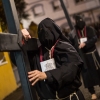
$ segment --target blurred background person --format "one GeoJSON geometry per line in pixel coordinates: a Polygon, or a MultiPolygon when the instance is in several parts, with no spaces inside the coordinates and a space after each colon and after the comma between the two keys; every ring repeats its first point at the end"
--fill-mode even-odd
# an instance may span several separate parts
{"type": "Polygon", "coordinates": [[[75,27],[69,34],[69,38],[71,41],[73,45],[77,50],[82,58],[84,62],[84,66],[82,70],[82,75],[83,81],[85,88],[88,88],[88,90],[91,94],[91,98],[92,100],[96,100],[97,98],[94,88],[94,86],[99,85],[100,85],[100,73],[98,72],[100,69],[100,58],[96,48],[96,45],[95,44],[97,40],[97,37],[96,32],[94,28],[89,26],[86,26],[85,22],[81,16],[77,15],[75,15],[75,27]]]}

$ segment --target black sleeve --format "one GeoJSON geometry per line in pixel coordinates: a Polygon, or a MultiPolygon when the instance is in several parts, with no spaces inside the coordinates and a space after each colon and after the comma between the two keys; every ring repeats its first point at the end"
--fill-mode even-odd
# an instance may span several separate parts
{"type": "Polygon", "coordinates": [[[52,83],[54,81],[52,76],[50,72],[45,72],[47,76],[47,80],[45,81],[49,81],[47,82],[52,83]]]}
{"type": "Polygon", "coordinates": [[[59,54],[56,55],[59,56],[61,65],[59,68],[56,66],[57,68],[53,70],[47,71],[49,72],[51,77],[47,77],[49,78],[48,81],[52,76],[52,80],[54,78],[56,81],[58,85],[58,89],[59,88],[66,84],[66,85],[71,83],[75,78],[77,74],[77,72],[80,68],[77,66],[79,65],[83,62],[81,61],[79,56],[75,49],[74,50],[73,46],[66,42],[67,43],[62,43],[59,45],[60,49],[59,47],[60,51],[59,54]]]}
{"type": "Polygon", "coordinates": [[[90,48],[95,45],[96,41],[97,41],[97,37],[95,29],[91,27],[88,27],[90,28],[86,29],[90,31],[87,33],[88,40],[84,43],[86,43],[86,48],[90,48]]]}

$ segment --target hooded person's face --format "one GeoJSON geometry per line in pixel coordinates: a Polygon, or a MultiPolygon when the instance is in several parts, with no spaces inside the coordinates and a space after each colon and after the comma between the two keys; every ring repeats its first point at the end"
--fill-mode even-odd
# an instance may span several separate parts
{"type": "Polygon", "coordinates": [[[76,27],[80,30],[82,30],[85,26],[85,21],[82,21],[84,20],[80,17],[78,15],[75,19],[76,23],[76,27]]]}
{"type": "Polygon", "coordinates": [[[42,27],[38,33],[39,41],[40,39],[41,44],[49,48],[49,50],[52,46],[54,41],[54,37],[52,33],[49,28],[45,27],[45,28],[42,27]]]}
{"type": "Polygon", "coordinates": [[[42,45],[48,48],[48,49],[52,49],[51,48],[55,43],[59,37],[61,33],[60,34],[61,31],[60,30],[52,20],[48,18],[44,19],[43,22],[42,20],[38,26],[38,37],[42,45]]]}

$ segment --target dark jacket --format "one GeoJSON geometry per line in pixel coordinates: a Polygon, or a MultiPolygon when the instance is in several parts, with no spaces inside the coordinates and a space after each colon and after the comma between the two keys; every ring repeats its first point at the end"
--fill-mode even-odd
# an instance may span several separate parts
{"type": "MultiPolygon", "coordinates": [[[[81,85],[80,77],[80,73],[82,68],[83,63],[79,55],[75,49],[70,43],[70,42],[62,33],[60,29],[54,22],[54,21],[49,18],[45,18],[47,19],[42,20],[38,26],[38,36],[41,44],[42,56],[43,60],[41,61],[45,61],[51,58],[49,58],[49,53],[48,49],[50,49],[49,50],[55,45],[54,52],[53,53],[53,57],[55,61],[56,67],[56,69],[50,70],[45,72],[47,76],[47,79],[42,81],[37,82],[36,85],[37,92],[40,97],[44,99],[46,98],[48,99],[52,99],[56,98],[56,93],[59,95],[57,96],[61,98],[69,96],[70,94],[78,90],[81,85]],[[57,43],[56,46],[55,43],[56,43],[57,43]]],[[[34,57],[31,53],[29,59],[30,59],[30,63],[32,67],[32,70],[37,70],[41,71],[40,60],[40,49],[35,53],[34,57]]]]}
{"type": "MultiPolygon", "coordinates": [[[[46,72],[47,76],[47,80],[43,81],[39,81],[36,85],[38,93],[41,98],[55,98],[56,94],[55,95],[56,91],[57,91],[60,98],[68,96],[72,93],[78,90],[81,85],[80,77],[80,73],[82,68],[83,63],[77,52],[70,43],[66,42],[67,41],[60,40],[55,47],[54,52],[54,57],[56,65],[57,68],[53,70],[48,71],[46,72]],[[45,94],[46,92],[46,96],[45,94]]],[[[30,63],[32,67],[32,70],[37,69],[41,71],[40,63],[39,58],[39,52],[37,52],[33,58],[31,52],[29,58],[31,62],[30,63]]],[[[44,60],[50,59],[48,57],[48,55],[47,50],[43,48],[41,49],[44,49],[44,54],[42,55],[45,55],[45,59],[44,60]]]]}

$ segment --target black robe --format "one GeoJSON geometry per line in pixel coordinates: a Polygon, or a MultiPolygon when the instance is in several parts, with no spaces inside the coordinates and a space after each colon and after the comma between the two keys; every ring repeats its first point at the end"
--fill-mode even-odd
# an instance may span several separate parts
{"type": "Polygon", "coordinates": [[[95,44],[97,40],[97,38],[95,30],[91,27],[87,26],[86,28],[87,38],[86,46],[82,49],[77,48],[79,47],[78,40],[79,40],[79,36],[77,30],[78,29],[75,29],[69,33],[69,37],[72,42],[72,44],[76,49],[78,51],[84,62],[84,66],[82,70],[82,76],[84,85],[86,88],[91,87],[96,85],[100,85],[100,73],[97,72],[100,70],[100,58],[98,52],[97,52],[95,44]],[[93,52],[94,50],[94,54],[96,58],[96,60],[97,60],[99,64],[97,66],[97,61],[95,65],[95,61],[94,61],[92,53],[89,52],[93,52]]]}
{"type": "MultiPolygon", "coordinates": [[[[80,86],[81,86],[80,75],[81,70],[82,66],[82,61],[79,56],[75,49],[71,46],[72,45],[68,43],[68,42],[60,40],[55,47],[54,53],[54,57],[56,64],[56,66],[57,68],[53,70],[46,72],[47,76],[48,74],[48,78],[45,82],[43,81],[39,81],[36,85],[36,87],[40,97],[43,98],[55,98],[56,94],[55,95],[55,91],[58,91],[58,94],[60,98],[68,96],[75,91],[77,91],[80,86]]],[[[35,52],[34,58],[32,52],[27,53],[29,54],[30,63],[32,67],[32,70],[39,70],[41,71],[41,69],[39,55],[39,50],[36,54],[35,52]]],[[[48,51],[44,48],[43,47],[44,60],[48,60],[49,59],[49,55],[48,51]]]]}
{"type": "MultiPolygon", "coordinates": [[[[83,62],[74,47],[70,44],[69,40],[65,37],[63,35],[59,28],[51,19],[47,18],[40,22],[40,23],[38,27],[38,33],[39,39],[42,45],[41,45],[43,57],[43,61],[48,60],[49,58],[49,53],[47,49],[44,47],[46,47],[49,49],[55,44],[58,39],[59,39],[58,43],[55,46],[53,54],[53,58],[55,59],[56,69],[50,70],[45,72],[47,76],[47,79],[42,81],[37,82],[35,86],[36,86],[36,90],[38,94],[41,99],[52,99],[52,100],[56,98],[56,93],[57,93],[59,98],[63,98],[68,96],[74,92],[76,92],[79,98],[79,100],[84,100],[84,99],[83,95],[79,91],[79,87],[81,86],[80,73],[82,68],[83,62]]],[[[31,52],[28,53],[29,58],[30,62],[30,63],[32,70],[36,70],[43,71],[41,70],[40,61],[40,49],[38,49],[35,53],[31,52]]],[[[76,96],[75,97],[71,97],[74,98],[71,100],[75,100],[76,96]]],[[[69,100],[69,96],[68,98],[65,100],[69,100]]]]}

